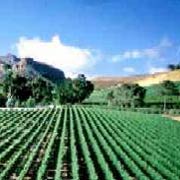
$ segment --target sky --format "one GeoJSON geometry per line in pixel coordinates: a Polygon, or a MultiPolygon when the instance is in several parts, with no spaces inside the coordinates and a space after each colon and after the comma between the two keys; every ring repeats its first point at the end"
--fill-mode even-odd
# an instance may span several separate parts
{"type": "Polygon", "coordinates": [[[145,74],[165,71],[168,64],[180,62],[180,1],[178,0],[91,0],[33,0],[29,1],[19,0],[7,0],[1,2],[0,13],[0,55],[4,55],[11,53],[19,57],[31,57],[38,61],[47,63],[63,70],[67,76],[73,77],[79,73],[84,73],[87,77],[104,76],[128,76],[138,74],[145,74]]]}

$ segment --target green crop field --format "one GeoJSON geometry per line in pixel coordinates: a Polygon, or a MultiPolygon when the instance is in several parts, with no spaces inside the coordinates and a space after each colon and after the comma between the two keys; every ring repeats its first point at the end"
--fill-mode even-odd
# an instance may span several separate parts
{"type": "Polygon", "coordinates": [[[45,179],[64,180],[117,180],[125,179],[135,180],[164,180],[180,180],[180,122],[170,120],[157,115],[149,115],[138,113],[109,110],[98,108],[78,106],[61,106],[63,107],[49,109],[19,110],[0,110],[0,180],[23,179],[30,179],[47,180],[45,179]]]}
{"type": "MultiPolygon", "coordinates": [[[[112,88],[97,89],[96,88],[90,96],[90,97],[85,100],[85,103],[94,104],[107,104],[108,102],[107,97],[108,93],[114,89],[116,87],[110,87],[112,88]]],[[[163,96],[159,94],[159,92],[161,88],[159,84],[154,84],[156,85],[153,85],[145,87],[146,90],[145,103],[152,103],[157,104],[155,103],[163,104],[164,100],[163,96]]],[[[167,96],[167,102],[174,104],[179,104],[180,100],[180,97],[174,96],[167,96]]],[[[175,82],[175,84],[180,91],[180,82],[178,81],[179,82],[175,82]]]]}

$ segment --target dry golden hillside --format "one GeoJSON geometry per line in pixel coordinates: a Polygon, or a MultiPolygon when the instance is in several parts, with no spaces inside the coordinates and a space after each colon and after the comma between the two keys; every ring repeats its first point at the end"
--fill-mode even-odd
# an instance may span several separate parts
{"type": "Polygon", "coordinates": [[[96,88],[103,88],[112,86],[125,83],[137,83],[142,86],[148,86],[154,84],[158,84],[165,80],[178,81],[180,81],[180,70],[176,70],[174,71],[170,71],[159,73],[152,74],[146,75],[139,75],[128,77],[98,77],[93,79],[92,81],[95,85],[96,88]]]}

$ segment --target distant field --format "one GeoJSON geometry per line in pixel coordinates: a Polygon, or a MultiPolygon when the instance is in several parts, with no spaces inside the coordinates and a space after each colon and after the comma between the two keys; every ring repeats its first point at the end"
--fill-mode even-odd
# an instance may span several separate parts
{"type": "Polygon", "coordinates": [[[91,94],[89,98],[84,101],[85,103],[96,104],[107,104],[108,100],[107,102],[107,95],[109,91],[110,93],[110,89],[100,89],[98,90],[94,90],[92,94],[91,94]]]}
{"type": "MultiPolygon", "coordinates": [[[[107,88],[97,89],[93,91],[93,92],[88,99],[85,100],[85,103],[96,104],[106,104],[108,103],[107,99],[107,95],[113,88],[113,87],[111,88],[107,88]]],[[[163,100],[164,101],[163,97],[158,94],[159,92],[160,87],[157,83],[157,85],[153,85],[145,87],[146,88],[146,92],[145,101],[148,105],[148,103],[157,104],[155,103],[163,104],[163,100]]],[[[171,103],[180,104],[180,97],[174,96],[170,96],[167,98],[167,102],[171,103]]],[[[175,82],[176,86],[180,89],[180,82],[175,82]]]]}
{"type": "Polygon", "coordinates": [[[76,180],[118,180],[122,179],[139,180],[143,179],[162,180],[160,179],[176,180],[180,180],[180,143],[179,139],[180,135],[180,123],[155,115],[147,115],[139,113],[123,112],[112,110],[104,110],[100,108],[89,108],[81,106],[75,106],[71,107],[63,106],[55,109],[8,111],[0,111],[0,179],[3,180],[19,179],[17,180],[28,179],[33,179],[44,180],[48,179],[63,180],[71,179],[76,180]]]}
{"type": "MultiPolygon", "coordinates": [[[[163,100],[162,96],[159,95],[158,92],[160,88],[160,85],[154,85],[146,87],[147,90],[146,95],[145,101],[148,102],[163,102],[163,100]]],[[[180,98],[177,98],[177,96],[170,96],[169,99],[170,102],[175,102],[175,103],[179,102],[180,104],[180,98]]],[[[176,82],[175,83],[179,90],[180,90],[180,81],[176,82]]]]}

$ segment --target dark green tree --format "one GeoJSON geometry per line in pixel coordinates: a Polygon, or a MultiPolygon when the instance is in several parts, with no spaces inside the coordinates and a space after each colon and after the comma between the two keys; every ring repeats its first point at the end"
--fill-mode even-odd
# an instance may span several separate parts
{"type": "Polygon", "coordinates": [[[169,71],[170,69],[171,71],[176,69],[176,66],[173,64],[169,64],[168,67],[169,71]]]}
{"type": "Polygon", "coordinates": [[[180,63],[176,64],[170,64],[168,65],[168,69],[171,70],[171,71],[180,69],[180,63]]]}
{"type": "Polygon", "coordinates": [[[2,94],[0,94],[0,107],[5,107],[6,106],[6,102],[7,100],[6,96],[5,96],[2,94]]]}
{"type": "Polygon", "coordinates": [[[60,85],[56,87],[55,98],[56,103],[65,104],[69,103],[73,103],[75,94],[74,95],[72,81],[69,77],[68,79],[64,80],[63,83],[60,84],[60,85]]]}
{"type": "Polygon", "coordinates": [[[52,94],[53,88],[53,84],[48,81],[44,79],[39,76],[38,77],[32,78],[32,79],[28,81],[28,86],[30,87],[31,91],[31,99],[34,98],[35,102],[38,103],[48,104],[48,103],[52,102],[53,97],[52,94]]]}
{"type": "Polygon", "coordinates": [[[9,69],[5,69],[7,68],[3,69],[5,70],[5,72],[2,79],[2,89],[3,95],[7,97],[10,92],[12,91],[12,87],[13,75],[13,71],[9,69]]]}
{"type": "Polygon", "coordinates": [[[25,77],[19,75],[15,75],[12,79],[11,89],[10,92],[11,96],[12,96],[16,99],[20,101],[20,102],[25,101],[32,95],[31,88],[28,84],[28,79],[25,77]]]}
{"type": "Polygon", "coordinates": [[[137,84],[124,84],[120,86],[111,91],[108,95],[107,98],[109,100],[109,104],[116,105],[123,107],[133,107],[142,106],[144,102],[144,99],[146,91],[145,88],[142,87],[137,84]]]}
{"type": "Polygon", "coordinates": [[[179,95],[179,91],[177,86],[176,86],[174,82],[167,80],[165,81],[164,81],[160,84],[159,95],[162,95],[164,99],[164,104],[163,102],[164,106],[163,104],[164,113],[166,111],[166,107],[167,101],[168,96],[175,96],[179,95]]]}
{"type": "MultiPolygon", "coordinates": [[[[19,102],[20,103],[17,103],[22,105],[27,103],[24,101],[35,101],[36,104],[42,103],[43,105],[52,102],[52,93],[53,87],[52,83],[44,79],[39,76],[33,77],[22,76],[13,72],[11,69],[7,68],[5,71],[2,83],[2,93],[9,101],[10,103],[10,99],[12,99],[19,102]]],[[[14,103],[17,104],[16,102],[14,103]]]]}
{"type": "Polygon", "coordinates": [[[55,99],[57,100],[58,98],[58,102],[61,104],[71,103],[72,104],[76,103],[80,103],[91,94],[94,89],[94,85],[89,81],[87,81],[85,76],[83,75],[79,75],[77,78],[73,79],[73,80],[69,78],[67,79],[56,88],[55,99]]]}
{"type": "Polygon", "coordinates": [[[25,77],[21,76],[17,74],[14,74],[9,68],[5,73],[2,82],[2,88],[3,96],[5,96],[8,100],[8,97],[10,97],[14,99],[19,100],[21,102],[27,100],[31,94],[31,90],[27,83],[28,81],[29,80],[25,77]]]}
{"type": "Polygon", "coordinates": [[[78,76],[78,77],[72,81],[73,85],[73,90],[75,94],[75,98],[74,96],[75,102],[79,102],[79,103],[83,101],[84,99],[89,97],[89,96],[92,92],[94,90],[94,86],[91,82],[86,80],[86,77],[83,74],[79,75],[78,76]]]}

